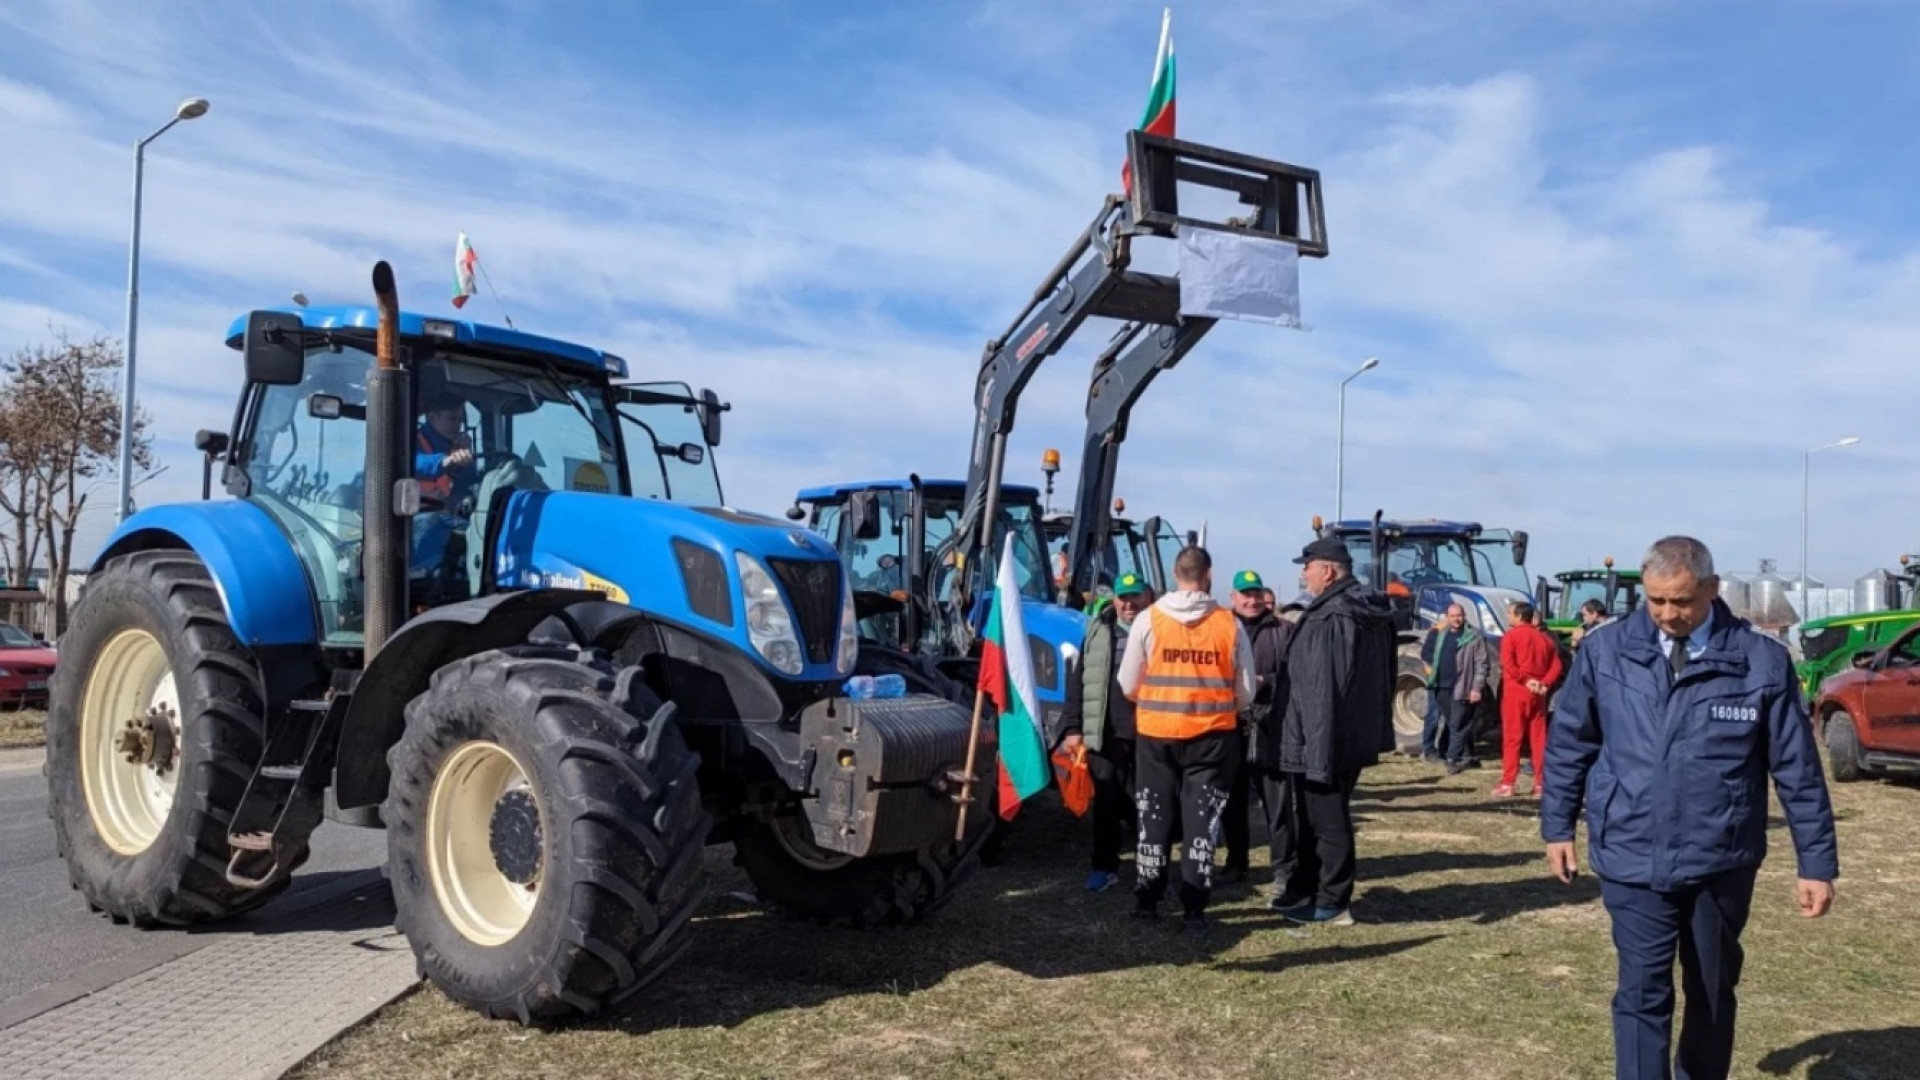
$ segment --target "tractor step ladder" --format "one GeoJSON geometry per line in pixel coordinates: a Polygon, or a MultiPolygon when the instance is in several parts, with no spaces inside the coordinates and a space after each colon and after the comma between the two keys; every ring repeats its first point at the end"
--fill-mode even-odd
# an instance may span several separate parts
{"type": "Polygon", "coordinates": [[[330,747],[351,697],[338,693],[327,699],[302,699],[291,702],[269,736],[262,758],[232,819],[228,834],[232,853],[226,875],[232,884],[255,889],[291,872],[290,859],[321,821],[327,774],[333,764],[319,748],[330,747]]]}

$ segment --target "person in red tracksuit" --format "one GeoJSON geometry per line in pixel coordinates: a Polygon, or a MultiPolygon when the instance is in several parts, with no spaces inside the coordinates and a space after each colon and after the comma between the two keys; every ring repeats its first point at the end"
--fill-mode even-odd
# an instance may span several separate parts
{"type": "Polygon", "coordinates": [[[1510,608],[1510,627],[1500,643],[1502,686],[1500,705],[1502,721],[1503,770],[1500,782],[1493,790],[1494,797],[1511,797],[1519,768],[1521,740],[1528,742],[1533,770],[1533,793],[1537,796],[1544,786],[1544,759],[1548,693],[1563,675],[1560,653],[1549,632],[1537,625],[1535,606],[1522,602],[1510,608]]]}

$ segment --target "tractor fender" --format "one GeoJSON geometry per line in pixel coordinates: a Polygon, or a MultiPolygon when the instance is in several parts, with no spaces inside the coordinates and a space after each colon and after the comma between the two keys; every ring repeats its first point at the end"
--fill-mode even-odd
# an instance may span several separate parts
{"type": "Polygon", "coordinates": [[[123,521],[102,547],[88,571],[97,572],[115,557],[142,550],[187,549],[195,553],[209,570],[234,633],[248,647],[316,645],[318,637],[317,609],[308,576],[285,532],[263,509],[242,499],[158,506],[140,511],[123,521]]]}
{"type": "Polygon", "coordinates": [[[385,798],[390,776],[386,753],[405,731],[405,706],[429,687],[433,674],[447,664],[492,649],[527,643],[535,627],[573,605],[600,599],[602,594],[590,590],[542,589],[499,593],[434,608],[402,625],[366,666],[355,687],[340,728],[335,764],[335,801],[342,810],[375,804],[385,798]]]}

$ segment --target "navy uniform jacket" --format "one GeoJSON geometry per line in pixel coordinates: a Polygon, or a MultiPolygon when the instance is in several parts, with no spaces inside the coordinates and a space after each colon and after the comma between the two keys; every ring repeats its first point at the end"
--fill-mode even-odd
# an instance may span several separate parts
{"type": "Polygon", "coordinates": [[[1729,870],[1757,866],[1766,855],[1767,779],[1771,774],[1797,851],[1798,877],[1829,882],[1838,877],[1837,846],[1827,786],[1786,646],[1759,633],[1717,599],[1707,648],[1675,678],[1646,608],[1586,634],[1549,721],[1541,830],[1545,842],[1571,841],[1584,803],[1589,831],[1589,863],[1601,878],[1669,891],[1729,870]]]}

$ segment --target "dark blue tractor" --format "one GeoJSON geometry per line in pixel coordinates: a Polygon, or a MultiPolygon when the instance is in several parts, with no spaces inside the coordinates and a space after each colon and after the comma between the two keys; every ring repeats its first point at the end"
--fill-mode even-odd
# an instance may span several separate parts
{"type": "MultiPolygon", "coordinates": [[[[863,671],[902,674],[910,687],[970,704],[978,676],[978,651],[967,648],[985,626],[993,589],[977,590],[962,610],[955,599],[966,554],[957,529],[964,509],[966,485],[962,481],[909,478],[822,486],[801,491],[788,515],[832,541],[850,575],[862,648],[860,663],[863,671]]],[[[1008,484],[1000,488],[999,524],[985,558],[996,561],[1011,530],[1022,617],[1034,663],[1035,692],[1049,731],[1055,730],[1066,696],[1065,673],[1085,634],[1085,616],[1055,603],[1036,489],[1008,484]]],[[[998,578],[998,566],[982,565],[975,576],[990,583],[998,578]]]]}
{"type": "Polygon", "coordinates": [[[246,378],[230,433],[201,432],[209,475],[217,462],[229,499],[150,508],[125,520],[95,560],[63,641],[48,723],[49,810],[74,884],[97,911],[143,926],[201,924],[258,906],[287,884],[321,819],[385,828],[397,918],[428,978],[470,1008],[523,1021],[597,1011],[647,985],[686,948],[688,921],[705,891],[703,847],[730,841],[762,901],[816,921],[907,923],[940,907],[974,866],[988,827],[986,801],[963,797],[971,714],[942,696],[849,701],[841,688],[857,662],[854,591],[832,545],[811,530],[724,506],[712,458],[724,404],[679,384],[629,384],[625,361],[595,349],[487,325],[400,312],[389,268],[374,268],[377,307],[256,311],[234,322],[227,344],[243,354],[246,378]]]}

